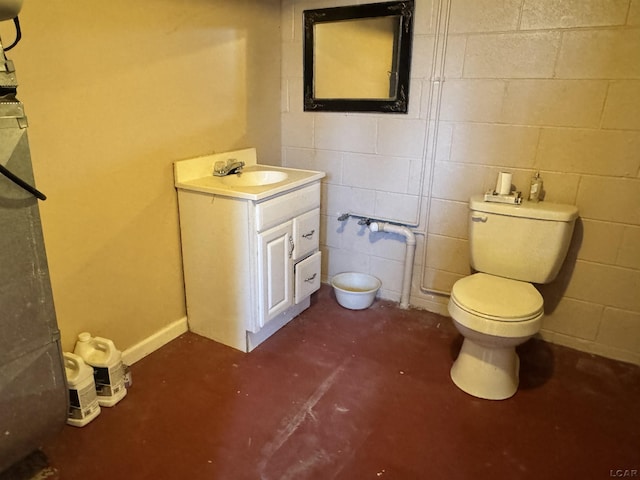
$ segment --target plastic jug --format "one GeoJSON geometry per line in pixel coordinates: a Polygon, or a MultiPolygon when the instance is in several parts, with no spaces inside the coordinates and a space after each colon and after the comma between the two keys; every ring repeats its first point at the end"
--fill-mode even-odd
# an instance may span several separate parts
{"type": "Polygon", "coordinates": [[[69,408],[67,422],[71,426],[82,427],[99,415],[101,410],[98,401],[93,372],[93,368],[87,365],[80,356],[67,352],[63,354],[66,375],[69,393],[69,408]]]}
{"type": "Polygon", "coordinates": [[[100,406],[109,407],[113,406],[126,396],[127,391],[124,385],[124,370],[121,358],[122,354],[115,346],[111,340],[99,337],[93,337],[87,332],[83,332],[78,335],[78,340],[75,346],[74,353],[79,356],[89,365],[94,369],[94,377],[98,399],[100,406]]]}

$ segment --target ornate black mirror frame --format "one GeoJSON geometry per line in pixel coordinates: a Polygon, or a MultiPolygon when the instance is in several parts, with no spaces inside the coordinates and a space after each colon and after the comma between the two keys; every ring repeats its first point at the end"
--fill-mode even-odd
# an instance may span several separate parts
{"type": "Polygon", "coordinates": [[[388,2],[309,10],[303,11],[304,35],[304,111],[363,112],[407,113],[408,107],[414,4],[414,0],[388,2]],[[315,67],[314,63],[315,33],[315,26],[319,23],[380,17],[398,16],[400,24],[397,29],[394,47],[394,64],[390,73],[391,80],[397,79],[396,85],[391,85],[392,95],[388,98],[361,99],[347,98],[315,98],[315,67]]]}

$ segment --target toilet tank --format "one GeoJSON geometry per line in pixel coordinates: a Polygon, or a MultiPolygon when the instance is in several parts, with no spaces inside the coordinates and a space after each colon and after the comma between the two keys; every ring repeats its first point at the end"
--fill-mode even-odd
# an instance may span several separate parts
{"type": "Polygon", "coordinates": [[[484,196],[478,195],[470,198],[469,233],[470,255],[471,266],[477,271],[513,279],[534,283],[548,283],[555,279],[566,256],[578,214],[577,206],[545,202],[525,202],[521,205],[503,204],[484,201],[484,196]]]}

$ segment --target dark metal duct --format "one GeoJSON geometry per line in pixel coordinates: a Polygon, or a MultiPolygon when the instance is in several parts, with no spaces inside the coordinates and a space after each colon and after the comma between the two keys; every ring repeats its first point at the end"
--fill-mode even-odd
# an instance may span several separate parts
{"type": "Polygon", "coordinates": [[[60,335],[56,320],[37,199],[29,188],[34,182],[27,132],[27,123],[22,104],[16,98],[17,85],[12,62],[6,59],[0,41],[0,165],[15,177],[11,179],[0,175],[0,472],[39,448],[46,439],[59,431],[66,422],[68,396],[60,343],[60,335]]]}

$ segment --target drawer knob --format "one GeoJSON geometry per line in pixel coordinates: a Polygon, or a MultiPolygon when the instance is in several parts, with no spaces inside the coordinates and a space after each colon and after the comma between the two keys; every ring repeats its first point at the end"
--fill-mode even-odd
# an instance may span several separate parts
{"type": "Polygon", "coordinates": [[[309,282],[310,283],[314,281],[317,275],[317,273],[315,273],[310,277],[309,277],[304,280],[305,282],[309,282]]]}
{"type": "Polygon", "coordinates": [[[309,232],[305,234],[302,235],[302,237],[306,239],[310,239],[314,234],[315,233],[315,229],[314,229],[309,232]]]}

